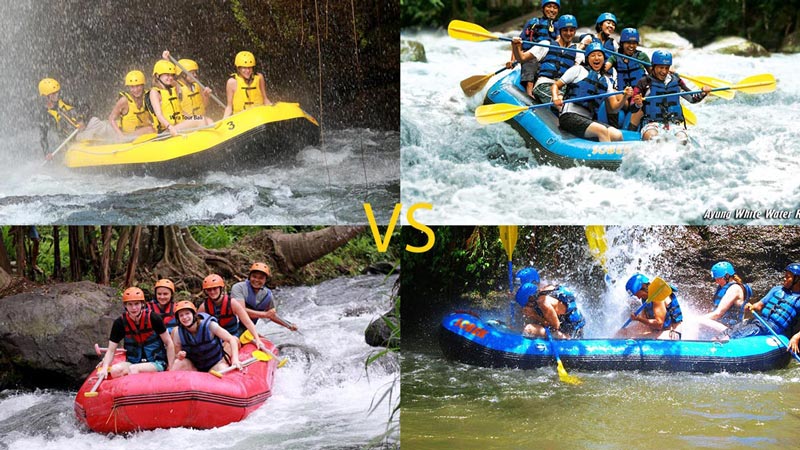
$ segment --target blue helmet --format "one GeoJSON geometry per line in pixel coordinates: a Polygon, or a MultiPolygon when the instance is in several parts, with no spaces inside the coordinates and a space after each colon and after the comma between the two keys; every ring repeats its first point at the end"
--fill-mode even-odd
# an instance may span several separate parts
{"type": "Polygon", "coordinates": [[[672,55],[670,52],[662,50],[656,50],[652,56],[651,61],[653,65],[663,65],[672,66],[672,55]]]}
{"type": "Polygon", "coordinates": [[[786,267],[785,271],[789,272],[793,275],[796,276],[800,275],[800,263],[791,263],[786,267]]]}
{"type": "MultiPolygon", "coordinates": [[[[592,52],[599,51],[604,52],[604,50],[603,46],[600,42],[594,41],[587,45],[584,52],[584,53],[587,58],[592,52]]],[[[605,57],[605,53],[603,53],[604,55],[605,57]]]]}
{"type": "Polygon", "coordinates": [[[612,21],[616,26],[617,20],[616,16],[612,13],[606,12],[599,15],[596,21],[596,26],[601,25],[604,21],[608,20],[612,21]]]}
{"type": "Polygon", "coordinates": [[[560,8],[560,0],[542,0],[541,4],[541,8],[544,8],[547,4],[554,3],[560,8]]]}
{"type": "Polygon", "coordinates": [[[712,276],[714,279],[719,278],[726,278],[726,276],[731,276],[735,274],[735,271],[733,266],[730,262],[726,261],[720,261],[712,266],[711,271],[712,276]]]}
{"type": "Polygon", "coordinates": [[[538,271],[533,267],[527,267],[519,270],[516,275],[516,278],[520,280],[520,286],[528,283],[539,284],[540,278],[538,271]]]}
{"type": "Polygon", "coordinates": [[[566,14],[568,15],[563,15],[559,17],[556,23],[556,28],[560,30],[561,29],[570,27],[578,29],[578,23],[576,17],[572,15],[566,14]]]}
{"type": "Polygon", "coordinates": [[[636,273],[630,277],[626,284],[626,290],[629,295],[634,295],[642,289],[643,285],[650,282],[648,277],[640,273],[636,273]]]}
{"type": "Polygon", "coordinates": [[[538,291],[538,285],[531,283],[526,283],[521,286],[517,292],[515,298],[516,302],[522,307],[525,307],[528,303],[530,297],[536,295],[538,291]]]}
{"type": "Polygon", "coordinates": [[[626,28],[621,31],[620,39],[620,43],[629,42],[633,42],[640,43],[640,36],[638,30],[635,28],[626,28]]]}

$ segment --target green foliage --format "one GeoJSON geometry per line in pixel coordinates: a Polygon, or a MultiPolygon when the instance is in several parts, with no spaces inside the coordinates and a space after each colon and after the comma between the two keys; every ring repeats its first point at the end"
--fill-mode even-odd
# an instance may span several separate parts
{"type": "MultiPolygon", "coordinates": [[[[342,247],[303,268],[302,272],[305,282],[313,283],[343,275],[356,275],[361,273],[368,265],[380,262],[388,262],[399,267],[401,248],[401,233],[396,227],[386,252],[382,253],[378,252],[372,233],[368,230],[352,239],[342,247]]],[[[385,227],[379,227],[380,232],[383,237],[386,231],[385,227]]]]}
{"type": "Polygon", "coordinates": [[[195,226],[189,227],[191,233],[195,240],[203,246],[210,249],[219,249],[231,246],[235,242],[244,236],[257,233],[263,229],[262,227],[244,226],[227,226],[218,225],[214,226],[195,226]]]}

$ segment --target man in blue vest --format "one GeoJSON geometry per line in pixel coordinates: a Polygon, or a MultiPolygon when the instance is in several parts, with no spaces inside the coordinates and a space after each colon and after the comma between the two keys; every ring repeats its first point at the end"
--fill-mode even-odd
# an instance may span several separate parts
{"type": "MultiPolygon", "coordinates": [[[[772,288],[761,300],[755,303],[745,305],[745,311],[758,312],[776,333],[790,336],[798,322],[800,314],[800,263],[791,263],[785,268],[783,284],[772,288]]],[[[732,339],[758,335],[768,335],[772,333],[758,319],[754,318],[738,324],[726,331],[721,338],[725,341],[727,336],[732,339]]],[[[795,352],[797,349],[797,343],[800,338],[796,335],[792,336],[795,352]]],[[[790,350],[792,347],[792,341],[790,341],[790,350]]]]}
{"type": "MultiPolygon", "coordinates": [[[[535,42],[546,41],[555,42],[558,36],[555,26],[556,19],[560,10],[560,0],[542,0],[541,4],[542,16],[538,18],[535,17],[526,22],[519,36],[521,40],[529,42],[535,42]]],[[[528,95],[533,97],[533,90],[539,67],[539,60],[535,58],[531,58],[521,62],[520,82],[525,88],[528,95]]],[[[512,55],[511,60],[506,63],[506,68],[511,68],[516,58],[512,50],[512,55]]],[[[525,42],[522,46],[522,51],[528,51],[533,45],[525,42]]]]}
{"type": "MultiPolygon", "coordinates": [[[[249,275],[247,280],[234,284],[231,290],[231,298],[241,300],[244,304],[248,315],[252,320],[255,325],[261,318],[270,320],[292,331],[297,331],[297,326],[281,319],[277,316],[273,299],[272,291],[266,287],[266,281],[271,274],[269,268],[265,263],[259,262],[255,262],[250,269],[249,275]]],[[[240,322],[240,332],[243,332],[243,326],[240,322]]]]}

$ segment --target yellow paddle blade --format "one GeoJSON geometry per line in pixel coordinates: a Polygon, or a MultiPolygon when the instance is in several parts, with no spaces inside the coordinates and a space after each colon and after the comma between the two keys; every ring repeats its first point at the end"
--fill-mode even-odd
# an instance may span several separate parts
{"type": "Polygon", "coordinates": [[[489,74],[487,75],[475,75],[461,81],[460,85],[462,90],[466,96],[470,97],[480,92],[484,88],[487,83],[495,74],[489,74]]]}
{"type": "Polygon", "coordinates": [[[285,366],[288,361],[289,360],[285,358],[285,359],[279,361],[277,368],[283,368],[281,367],[285,366]]]}
{"type": "Polygon", "coordinates": [[[731,86],[731,89],[733,89],[750,94],[757,94],[773,92],[776,88],[776,79],[772,74],[766,73],[767,74],[762,74],[751,76],[741,80],[735,85],[731,86]]]}
{"type": "MultiPolygon", "coordinates": [[[[684,118],[687,124],[693,126],[697,124],[697,118],[695,114],[685,106],[681,105],[684,118]]],[[[729,91],[722,91],[725,92],[731,92],[729,91]]]]}
{"type": "Polygon", "coordinates": [[[254,338],[252,334],[249,330],[245,330],[245,332],[240,335],[239,339],[241,344],[243,345],[251,342],[255,339],[254,338]]]}
{"type": "Polygon", "coordinates": [[[661,277],[656,277],[650,282],[648,289],[648,295],[647,302],[662,302],[666,300],[672,293],[672,289],[661,277]]]}
{"type": "Polygon", "coordinates": [[[518,226],[514,225],[510,226],[499,226],[500,238],[508,256],[508,260],[511,261],[513,252],[515,247],[518,236],[518,226]]]}
{"type": "Polygon", "coordinates": [[[482,27],[473,23],[457,20],[452,20],[448,26],[448,33],[450,37],[458,39],[477,42],[489,39],[498,39],[498,37],[482,27]]]}
{"type": "Polygon", "coordinates": [[[528,110],[528,107],[511,105],[512,104],[499,103],[498,104],[482,105],[475,109],[475,117],[480,124],[489,124],[503,122],[511,119],[521,112],[528,110]]]}
{"type": "MultiPolygon", "coordinates": [[[[690,76],[681,74],[680,77],[691,81],[701,87],[704,86],[708,86],[712,88],[725,87],[733,85],[727,81],[707,76],[690,76]]],[[[735,90],[724,90],[722,91],[713,91],[709,94],[728,100],[732,100],[735,96],[735,90]]]]}
{"type": "Polygon", "coordinates": [[[578,377],[568,374],[562,363],[560,358],[557,363],[557,370],[559,375],[559,379],[563,382],[568,384],[577,385],[581,384],[582,382],[578,377]]]}
{"type": "Polygon", "coordinates": [[[252,353],[253,357],[260,361],[268,361],[272,359],[271,355],[259,350],[257,350],[252,353]]]}
{"type": "Polygon", "coordinates": [[[145,142],[154,139],[158,137],[158,134],[154,133],[148,133],[139,136],[130,143],[135,144],[137,144],[145,142]]]}
{"type": "Polygon", "coordinates": [[[595,259],[600,263],[604,270],[606,269],[606,260],[605,253],[607,249],[607,243],[605,237],[605,231],[604,226],[599,226],[586,226],[585,231],[590,252],[595,259]]]}

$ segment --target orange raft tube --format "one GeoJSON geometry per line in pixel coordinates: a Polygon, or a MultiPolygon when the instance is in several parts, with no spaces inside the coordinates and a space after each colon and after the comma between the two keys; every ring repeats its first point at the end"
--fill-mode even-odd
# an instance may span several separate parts
{"type": "MultiPolygon", "coordinates": [[[[96,370],[89,376],[79,390],[74,405],[76,418],[97,433],[122,433],[163,428],[184,427],[203,429],[219,427],[242,420],[258,408],[271,396],[277,360],[273,358],[268,361],[256,361],[240,371],[234,370],[226,373],[220,378],[205,372],[189,372],[185,371],[135,374],[119,378],[103,380],[97,389],[97,396],[85,396],[97,382],[98,378],[96,370]]],[[[250,343],[242,346],[239,352],[240,361],[245,362],[257,348],[250,343]]],[[[112,363],[125,361],[125,351],[118,351],[112,363]]],[[[277,355],[279,350],[270,342],[261,338],[267,348],[277,355]]]]}

